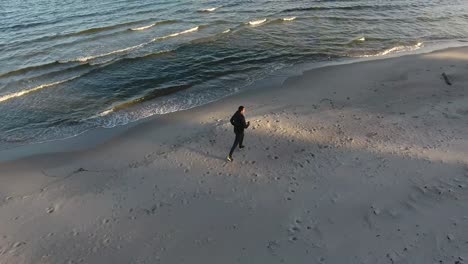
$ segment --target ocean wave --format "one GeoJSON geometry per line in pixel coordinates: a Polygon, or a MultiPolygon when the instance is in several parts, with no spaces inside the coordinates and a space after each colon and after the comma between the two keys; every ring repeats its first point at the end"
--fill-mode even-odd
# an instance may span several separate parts
{"type": "Polygon", "coordinates": [[[103,117],[108,115],[114,112],[125,109],[138,104],[151,100],[164,96],[165,96],[178,92],[191,88],[193,86],[190,84],[185,84],[181,85],[171,86],[169,87],[157,89],[148,93],[145,95],[136,99],[133,99],[129,101],[121,103],[96,115],[96,116],[93,117],[103,117]]]}
{"type": "Polygon", "coordinates": [[[102,112],[95,116],[93,117],[99,117],[97,116],[102,117],[103,117],[107,115],[108,115],[114,111],[112,107],[111,109],[106,110],[102,112]]]}
{"type": "Polygon", "coordinates": [[[423,47],[423,43],[421,42],[418,43],[414,45],[401,45],[393,47],[377,53],[375,54],[368,54],[362,55],[359,57],[372,57],[383,56],[397,53],[404,52],[414,51],[419,49],[423,47]]]}
{"type": "Polygon", "coordinates": [[[135,57],[130,57],[122,59],[123,61],[127,61],[136,60],[147,58],[155,58],[159,57],[172,53],[173,53],[178,49],[169,49],[165,50],[162,50],[146,54],[141,56],[135,57]]]}
{"type": "Polygon", "coordinates": [[[52,67],[57,65],[61,63],[59,61],[55,61],[49,63],[31,66],[29,67],[22,68],[8,72],[0,74],[0,78],[4,78],[29,72],[35,70],[48,67],[52,67]]]}
{"type": "Polygon", "coordinates": [[[10,72],[0,73],[0,78],[4,78],[25,73],[36,70],[44,68],[53,67],[62,64],[66,64],[75,62],[83,63],[88,62],[95,59],[105,57],[116,54],[124,53],[141,48],[145,46],[154,42],[163,40],[169,38],[176,37],[180,35],[186,34],[198,31],[198,30],[204,26],[197,26],[187,30],[179,32],[174,33],[166,36],[160,37],[155,38],[150,41],[129,47],[116,50],[105,53],[76,58],[65,60],[59,60],[52,62],[44,64],[27,67],[11,71],[10,72]]]}
{"type": "Polygon", "coordinates": [[[130,28],[131,31],[140,31],[155,27],[155,26],[165,24],[173,23],[176,21],[172,20],[164,20],[166,21],[161,21],[153,23],[149,25],[139,27],[135,28],[130,28]]]}
{"type": "Polygon", "coordinates": [[[47,80],[47,81],[66,78],[68,76],[79,74],[85,74],[88,72],[93,70],[93,66],[88,63],[78,63],[74,65],[68,65],[64,64],[63,67],[52,68],[45,71],[38,71],[31,74],[25,75],[18,78],[12,78],[7,80],[9,81],[4,82],[4,86],[0,87],[0,90],[5,89],[11,89],[11,88],[15,89],[21,85],[27,83],[40,83],[45,81],[43,80],[47,80]]]}
{"type": "Polygon", "coordinates": [[[72,61],[85,62],[99,58],[105,57],[116,54],[125,53],[129,51],[135,50],[143,47],[154,42],[163,40],[169,38],[175,37],[181,35],[190,33],[195,32],[199,30],[201,26],[199,26],[183,31],[174,33],[166,36],[160,37],[155,38],[148,42],[143,43],[129,47],[113,51],[106,53],[84,57],[73,59],[69,61],[63,61],[62,63],[68,62],[72,61]]]}
{"type": "Polygon", "coordinates": [[[88,28],[80,31],[61,34],[51,35],[46,36],[39,38],[37,38],[22,42],[16,42],[11,44],[17,44],[19,43],[24,44],[41,42],[58,39],[63,38],[75,37],[84,35],[88,35],[95,34],[100,32],[107,31],[123,27],[126,27],[143,23],[149,21],[150,19],[143,19],[145,20],[134,21],[117,24],[108,26],[100,27],[88,28]]]}
{"type": "Polygon", "coordinates": [[[284,17],[286,18],[282,18],[282,21],[293,21],[298,17],[284,17]]]}
{"type": "Polygon", "coordinates": [[[390,4],[386,5],[363,5],[341,6],[318,6],[302,7],[286,9],[280,12],[286,13],[293,12],[310,11],[331,10],[389,10],[402,9],[408,6],[409,5],[401,5],[390,4]]]}
{"type": "Polygon", "coordinates": [[[166,36],[154,38],[151,42],[153,42],[163,40],[169,38],[175,37],[181,35],[190,33],[198,31],[200,28],[200,26],[197,26],[190,29],[183,31],[171,34],[166,36]]]}
{"type": "Polygon", "coordinates": [[[293,16],[295,17],[287,17],[275,19],[267,19],[267,18],[256,20],[250,21],[246,23],[248,25],[254,27],[262,25],[271,24],[283,23],[287,22],[291,22],[297,19],[297,17],[293,16]]]}
{"type": "MultiPolygon", "coordinates": [[[[365,42],[372,39],[367,39],[367,38],[363,36],[361,37],[357,37],[347,42],[346,45],[350,47],[360,45],[365,42]]],[[[342,43],[342,41],[341,39],[331,38],[326,40],[331,41],[328,43],[342,43]]]]}
{"type": "Polygon", "coordinates": [[[123,53],[137,49],[149,44],[151,42],[148,42],[144,43],[129,47],[117,50],[116,50],[106,53],[84,57],[80,57],[69,61],[61,61],[61,63],[74,62],[72,61],[81,62],[85,62],[99,58],[106,57],[115,54],[123,53]]]}
{"type": "MultiPolygon", "coordinates": [[[[45,42],[48,41],[58,39],[74,37],[86,35],[91,35],[102,32],[116,29],[121,28],[126,28],[129,26],[137,25],[145,22],[152,21],[156,20],[156,18],[145,19],[141,20],[126,22],[118,24],[106,26],[90,28],[75,32],[65,33],[61,34],[49,35],[24,41],[19,41],[10,43],[9,46],[13,46],[15,47],[20,44],[23,45],[31,43],[45,42]]],[[[168,20],[164,21],[156,22],[158,24],[172,23],[176,21],[173,20],[168,20]]]]}
{"type": "Polygon", "coordinates": [[[252,26],[257,26],[262,24],[266,22],[268,20],[265,18],[263,19],[256,20],[250,21],[247,23],[252,26]]]}
{"type": "Polygon", "coordinates": [[[219,7],[213,7],[211,8],[210,8],[198,10],[200,12],[212,12],[216,11],[219,7]]]}
{"type": "Polygon", "coordinates": [[[157,23],[155,23],[145,26],[135,28],[131,28],[130,30],[135,31],[140,31],[151,28],[157,25],[155,24],[157,23]]]}
{"type": "MultiPolygon", "coordinates": [[[[142,5],[130,7],[128,6],[123,6],[117,9],[109,9],[105,12],[97,10],[93,10],[96,12],[92,12],[83,14],[78,13],[73,15],[63,17],[51,20],[31,23],[21,24],[17,24],[9,25],[5,27],[0,27],[0,29],[11,29],[15,30],[25,28],[30,28],[42,25],[51,25],[65,21],[70,21],[76,19],[82,19],[86,17],[92,17],[98,15],[101,17],[107,15],[111,15],[115,14],[118,10],[125,10],[130,12],[121,15],[128,15],[132,14],[133,15],[152,12],[154,13],[154,10],[132,11],[130,10],[138,9],[147,6],[151,6],[155,4],[151,3],[148,3],[142,5]]],[[[162,10],[157,10],[160,11],[162,10]]]]}
{"type": "MultiPolygon", "coordinates": [[[[223,31],[206,37],[196,38],[190,41],[189,44],[194,44],[207,43],[214,42],[221,39],[221,38],[225,37],[228,33],[233,32],[232,29],[229,28],[223,31]]],[[[183,44],[182,47],[184,46],[183,44]]]]}
{"type": "Polygon", "coordinates": [[[40,85],[30,89],[24,90],[14,93],[8,94],[1,96],[0,97],[0,102],[8,101],[8,100],[26,95],[43,89],[58,85],[75,79],[81,76],[75,76],[75,77],[51,83],[45,84],[40,85]]]}
{"type": "Polygon", "coordinates": [[[98,33],[103,31],[107,31],[131,25],[138,23],[139,22],[126,22],[128,23],[124,23],[113,25],[108,26],[91,28],[76,32],[61,35],[53,36],[56,37],[65,37],[78,36],[92,34],[98,33]]]}
{"type": "Polygon", "coordinates": [[[79,76],[77,77],[86,77],[95,73],[100,70],[104,69],[108,66],[113,65],[116,63],[121,63],[126,64],[130,62],[135,61],[147,59],[152,59],[167,55],[173,53],[177,51],[177,49],[169,49],[165,50],[162,50],[150,53],[135,57],[125,57],[118,59],[113,60],[103,64],[99,64],[99,66],[95,67],[79,76]]]}

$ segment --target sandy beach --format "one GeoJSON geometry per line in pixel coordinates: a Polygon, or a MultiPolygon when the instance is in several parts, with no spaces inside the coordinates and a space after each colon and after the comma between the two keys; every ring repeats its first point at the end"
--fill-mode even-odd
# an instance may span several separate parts
{"type": "Polygon", "coordinates": [[[288,79],[281,85],[246,91],[194,109],[154,117],[108,137],[100,135],[97,141],[90,132],[73,139],[0,151],[0,263],[224,263],[468,263],[468,48],[454,48],[431,53],[319,68],[288,79]],[[245,149],[234,152],[234,163],[224,161],[234,138],[229,119],[239,105],[245,105],[252,126],[246,130],[245,149]],[[451,85],[441,77],[445,73],[451,85]]]}

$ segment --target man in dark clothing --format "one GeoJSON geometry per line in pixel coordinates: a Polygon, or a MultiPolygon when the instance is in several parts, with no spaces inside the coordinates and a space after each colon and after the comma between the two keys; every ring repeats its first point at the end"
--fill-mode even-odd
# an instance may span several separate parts
{"type": "Polygon", "coordinates": [[[227,160],[232,162],[233,160],[232,155],[236,147],[239,146],[239,148],[244,148],[243,144],[242,146],[244,135],[244,129],[248,128],[250,124],[250,122],[246,122],[245,119],[244,115],[245,111],[245,107],[243,106],[239,106],[238,111],[231,117],[230,122],[234,127],[235,139],[234,143],[227,158],[227,160]]]}

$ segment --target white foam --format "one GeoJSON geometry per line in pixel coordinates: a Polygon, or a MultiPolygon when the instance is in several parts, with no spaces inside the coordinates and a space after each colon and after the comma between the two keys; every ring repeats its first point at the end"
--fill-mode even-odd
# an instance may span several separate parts
{"type": "Polygon", "coordinates": [[[225,34],[230,32],[231,30],[232,29],[227,29],[225,30],[221,33],[225,34]]]}
{"type": "Polygon", "coordinates": [[[285,17],[287,18],[282,18],[283,21],[293,21],[298,17],[285,17]]]}
{"type": "Polygon", "coordinates": [[[135,31],[140,31],[148,29],[153,27],[157,25],[157,23],[155,23],[145,26],[135,28],[131,28],[130,30],[135,31]]]}
{"type": "Polygon", "coordinates": [[[201,9],[200,12],[212,12],[216,11],[219,7],[212,7],[214,8],[201,9]]]}
{"type": "Polygon", "coordinates": [[[366,38],[364,37],[360,37],[362,38],[358,38],[357,40],[362,42],[366,41],[366,38]]]}
{"type": "Polygon", "coordinates": [[[252,21],[249,21],[248,24],[252,26],[256,26],[264,23],[267,21],[266,17],[265,19],[256,20],[252,21]]]}
{"type": "Polygon", "coordinates": [[[140,48],[150,43],[148,42],[146,43],[144,43],[129,47],[122,49],[117,50],[102,54],[92,56],[82,57],[73,60],[73,61],[84,62],[98,58],[104,57],[115,54],[122,53],[136,49],[140,48]]]}
{"type": "Polygon", "coordinates": [[[178,36],[184,34],[195,32],[199,30],[199,26],[183,31],[171,34],[166,36],[155,38],[151,41],[154,41],[152,42],[165,39],[178,36]]]}
{"type": "Polygon", "coordinates": [[[112,55],[116,54],[123,53],[137,49],[141,48],[153,42],[169,38],[178,36],[180,35],[198,31],[200,27],[198,26],[184,31],[171,34],[167,36],[155,38],[148,42],[129,47],[113,51],[110,52],[97,55],[84,57],[80,57],[69,61],[63,61],[63,63],[70,62],[70,61],[83,62],[87,62],[87,61],[112,55]]]}
{"type": "Polygon", "coordinates": [[[8,100],[26,95],[40,90],[46,88],[54,86],[70,81],[79,77],[80,76],[76,76],[71,78],[60,81],[55,82],[46,84],[43,84],[30,89],[24,90],[14,93],[9,94],[2,96],[0,96],[0,102],[3,102],[8,100]]]}
{"type": "Polygon", "coordinates": [[[414,51],[419,49],[424,46],[422,42],[420,42],[415,45],[409,46],[400,45],[402,46],[396,46],[383,51],[376,54],[370,55],[364,55],[360,57],[368,57],[383,56],[396,53],[403,52],[414,51]]]}
{"type": "Polygon", "coordinates": [[[115,110],[112,108],[107,110],[106,110],[102,112],[99,114],[97,115],[101,117],[102,117],[107,115],[113,112],[115,110]]]}

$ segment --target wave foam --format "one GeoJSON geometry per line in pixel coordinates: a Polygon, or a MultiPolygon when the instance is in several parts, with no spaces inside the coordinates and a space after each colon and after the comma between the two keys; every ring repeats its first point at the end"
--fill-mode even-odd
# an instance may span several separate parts
{"type": "Polygon", "coordinates": [[[160,25],[172,23],[177,22],[174,20],[163,20],[165,21],[161,21],[153,23],[149,25],[134,28],[130,28],[129,30],[134,31],[140,31],[144,30],[160,25]]]}
{"type": "Polygon", "coordinates": [[[145,26],[135,28],[131,28],[130,30],[135,31],[140,31],[148,29],[153,27],[157,25],[157,23],[155,23],[145,26]]]}
{"type": "Polygon", "coordinates": [[[198,31],[200,27],[198,26],[187,30],[175,33],[166,36],[155,38],[152,41],[152,42],[161,40],[169,38],[174,37],[181,35],[198,31]]]}
{"type": "Polygon", "coordinates": [[[231,32],[231,29],[227,29],[222,32],[224,34],[231,32]]]}
{"type": "Polygon", "coordinates": [[[285,17],[287,18],[282,18],[282,21],[293,21],[298,17],[285,17]]]}
{"type": "Polygon", "coordinates": [[[54,86],[70,81],[79,77],[80,76],[75,76],[75,77],[51,83],[40,85],[30,89],[24,90],[14,93],[9,94],[2,96],[0,96],[0,102],[3,102],[8,100],[26,95],[40,90],[46,88],[54,86]]]}
{"type": "Polygon", "coordinates": [[[248,23],[249,25],[254,26],[260,25],[266,22],[267,20],[266,18],[264,19],[249,21],[248,23]]]}
{"type": "Polygon", "coordinates": [[[149,42],[145,43],[144,43],[129,47],[122,49],[117,50],[106,53],[93,56],[83,57],[78,58],[71,61],[85,62],[98,58],[104,57],[115,54],[122,53],[133,50],[139,48],[140,48],[150,43],[147,43],[149,42]]]}
{"type": "Polygon", "coordinates": [[[219,7],[215,7],[211,8],[203,9],[199,10],[199,12],[212,12],[216,11],[219,7]]]}
{"type": "Polygon", "coordinates": [[[413,51],[417,50],[423,47],[423,43],[421,42],[418,43],[414,45],[410,46],[408,46],[402,45],[393,47],[385,50],[376,54],[368,55],[364,55],[360,57],[370,57],[383,56],[396,53],[413,51]]]}
{"type": "Polygon", "coordinates": [[[98,114],[98,116],[102,117],[107,115],[113,112],[115,110],[112,108],[107,110],[106,110],[98,114]]]}

